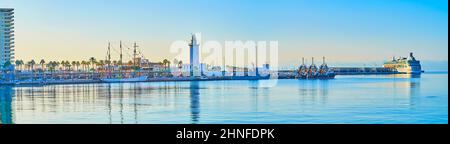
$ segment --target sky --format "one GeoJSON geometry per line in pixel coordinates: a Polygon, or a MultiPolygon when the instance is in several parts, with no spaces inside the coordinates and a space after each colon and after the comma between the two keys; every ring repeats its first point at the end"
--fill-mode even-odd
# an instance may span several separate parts
{"type": "Polygon", "coordinates": [[[279,41],[279,62],[285,64],[297,64],[302,57],[320,57],[324,56],[333,63],[340,64],[363,63],[367,64],[376,63],[380,64],[394,56],[408,56],[408,52],[414,52],[417,58],[425,61],[448,62],[448,0],[289,0],[147,0],[0,0],[0,7],[15,8],[15,20],[16,58],[26,60],[34,59],[61,60],[83,60],[91,57],[104,58],[106,53],[107,43],[111,42],[113,46],[118,47],[119,41],[123,41],[127,47],[131,47],[133,42],[137,42],[146,57],[153,61],[160,61],[167,57],[171,57],[169,50],[171,43],[177,40],[188,40],[193,32],[201,32],[203,40],[216,40],[221,42],[232,40],[279,41]]]}

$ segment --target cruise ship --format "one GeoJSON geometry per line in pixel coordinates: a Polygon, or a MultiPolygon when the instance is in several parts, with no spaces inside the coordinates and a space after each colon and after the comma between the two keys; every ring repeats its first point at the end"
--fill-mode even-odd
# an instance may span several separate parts
{"type": "Polygon", "coordinates": [[[397,59],[393,58],[391,61],[384,63],[383,67],[386,68],[393,69],[400,73],[411,74],[420,74],[425,71],[422,71],[420,61],[416,59],[413,55],[411,52],[408,58],[404,57],[401,57],[397,59]]]}

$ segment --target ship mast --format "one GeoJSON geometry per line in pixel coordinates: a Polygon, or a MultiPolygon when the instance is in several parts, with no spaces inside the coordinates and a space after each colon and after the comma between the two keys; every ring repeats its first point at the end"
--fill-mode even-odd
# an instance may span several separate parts
{"type": "Polygon", "coordinates": [[[107,62],[108,66],[107,69],[109,73],[107,74],[110,75],[111,75],[111,53],[110,46],[110,42],[108,42],[108,50],[107,54],[108,54],[107,58],[107,62]]]}
{"type": "Polygon", "coordinates": [[[256,63],[255,61],[256,65],[255,69],[256,73],[256,76],[259,77],[259,73],[258,64],[258,45],[256,45],[256,50],[255,48],[256,54],[256,63]]]}
{"type": "Polygon", "coordinates": [[[108,67],[110,67],[111,55],[110,46],[110,42],[108,42],[108,50],[107,55],[108,53],[107,59],[109,63],[108,62],[108,67]]]}
{"type": "Polygon", "coordinates": [[[122,61],[123,59],[122,60],[123,56],[122,52],[123,54],[122,50],[123,52],[122,47],[122,41],[120,41],[120,56],[119,65],[122,66],[122,61]]]}
{"type": "Polygon", "coordinates": [[[134,49],[133,53],[134,51],[133,56],[133,66],[136,67],[136,51],[137,53],[136,48],[138,47],[135,41],[134,45],[134,49]]]}
{"type": "Polygon", "coordinates": [[[222,72],[222,76],[225,76],[226,72],[226,66],[225,57],[225,53],[224,55],[225,50],[222,50],[222,63],[223,67],[222,72]]]}
{"type": "Polygon", "coordinates": [[[120,55],[119,66],[119,70],[120,76],[121,78],[123,74],[122,73],[123,58],[123,54],[122,41],[120,41],[120,55]]]}

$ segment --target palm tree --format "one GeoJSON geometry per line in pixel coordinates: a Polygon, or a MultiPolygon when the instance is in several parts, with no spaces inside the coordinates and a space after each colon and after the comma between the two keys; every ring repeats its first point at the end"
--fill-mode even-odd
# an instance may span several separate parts
{"type": "Polygon", "coordinates": [[[62,67],[62,68],[65,72],[66,68],[66,62],[65,61],[61,61],[60,63],[62,67]]]}
{"type": "Polygon", "coordinates": [[[74,65],[74,71],[76,67],[77,70],[76,63],[77,65],[76,61],[72,61],[71,63],[73,67],[74,65]]]}
{"type": "Polygon", "coordinates": [[[23,71],[23,65],[24,67],[25,63],[23,60],[20,60],[21,66],[22,66],[21,68],[23,71]]]}
{"type": "Polygon", "coordinates": [[[181,78],[183,75],[182,67],[183,65],[183,61],[180,60],[178,63],[178,66],[181,78]]]}
{"type": "Polygon", "coordinates": [[[83,70],[84,72],[86,69],[87,62],[83,60],[81,63],[83,70]]]}
{"type": "Polygon", "coordinates": [[[44,59],[43,60],[42,58],[40,62],[42,71],[45,71],[44,67],[45,63],[46,63],[44,59]]]}
{"type": "Polygon", "coordinates": [[[49,61],[46,65],[46,67],[47,67],[49,71],[53,71],[54,70],[53,61],[49,61]]]}
{"type": "Polygon", "coordinates": [[[163,62],[165,69],[166,71],[169,66],[170,68],[170,61],[166,59],[164,59],[163,62]]]}
{"type": "Polygon", "coordinates": [[[90,71],[91,67],[90,68],[91,62],[86,61],[88,62],[86,62],[87,70],[88,71],[90,71]]]}
{"type": "Polygon", "coordinates": [[[96,70],[95,69],[94,64],[96,64],[96,59],[93,57],[92,56],[89,60],[92,65],[92,69],[96,70]]]}
{"type": "Polygon", "coordinates": [[[72,66],[70,62],[68,61],[66,61],[66,66],[67,66],[69,71],[71,71],[71,66],[72,66]]]}
{"type": "Polygon", "coordinates": [[[55,68],[61,69],[60,68],[61,63],[56,61],[53,63],[55,64],[55,68]]]}
{"type": "Polygon", "coordinates": [[[4,69],[8,69],[12,64],[11,61],[8,61],[4,63],[3,66],[4,69]]]}
{"type": "Polygon", "coordinates": [[[100,69],[103,69],[105,64],[105,61],[103,60],[101,60],[97,63],[100,67],[100,69]]]}
{"type": "Polygon", "coordinates": [[[68,71],[71,71],[71,66],[72,66],[70,62],[68,61],[65,62],[66,66],[67,68],[68,66],[68,71]]]}
{"type": "Polygon", "coordinates": [[[64,59],[63,61],[60,62],[60,64],[63,70],[66,70],[65,63],[64,59]]]}
{"type": "Polygon", "coordinates": [[[29,67],[30,66],[32,72],[34,69],[34,65],[37,63],[33,60],[32,60],[28,62],[29,67]]]}
{"type": "Polygon", "coordinates": [[[180,60],[178,63],[178,68],[181,69],[183,64],[183,61],[180,60]]]}
{"type": "Polygon", "coordinates": [[[105,64],[108,65],[112,64],[111,63],[111,61],[109,60],[105,60],[105,64]]]}
{"type": "Polygon", "coordinates": [[[113,62],[114,67],[115,66],[119,65],[118,64],[118,63],[115,59],[113,62]]]}
{"type": "Polygon", "coordinates": [[[15,62],[16,66],[20,67],[19,68],[19,70],[22,70],[23,61],[21,60],[16,60],[15,62]]]}
{"type": "Polygon", "coordinates": [[[78,72],[79,70],[79,66],[81,65],[79,61],[76,61],[76,65],[75,63],[77,70],[78,72]]]}

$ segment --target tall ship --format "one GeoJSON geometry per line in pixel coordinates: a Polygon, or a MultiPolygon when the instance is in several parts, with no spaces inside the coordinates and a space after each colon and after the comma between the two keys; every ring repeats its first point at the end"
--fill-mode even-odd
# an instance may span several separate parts
{"type": "Polygon", "coordinates": [[[420,74],[424,72],[421,67],[420,61],[416,59],[413,55],[411,52],[408,58],[404,57],[401,57],[397,59],[394,57],[392,60],[385,63],[384,63],[383,67],[386,68],[392,69],[398,72],[398,73],[411,74],[420,74]]]}
{"type": "Polygon", "coordinates": [[[117,66],[111,66],[111,47],[109,43],[108,45],[107,60],[108,65],[106,69],[107,69],[107,76],[100,79],[103,82],[112,83],[131,82],[142,82],[147,81],[148,77],[144,75],[140,75],[140,73],[131,75],[128,76],[124,75],[124,71],[134,71],[137,65],[136,64],[136,50],[137,46],[135,42],[134,44],[133,59],[133,66],[132,68],[128,68],[126,69],[122,61],[123,57],[123,53],[122,42],[120,42],[120,59],[117,66]],[[118,74],[114,71],[115,67],[117,67],[118,71],[119,71],[118,74]]]}

